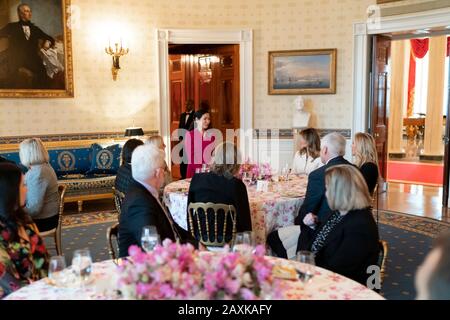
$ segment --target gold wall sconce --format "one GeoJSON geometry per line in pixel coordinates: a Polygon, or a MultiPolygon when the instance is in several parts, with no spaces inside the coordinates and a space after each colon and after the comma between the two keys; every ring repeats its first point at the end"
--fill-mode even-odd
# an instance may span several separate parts
{"type": "Polygon", "coordinates": [[[117,79],[118,72],[120,68],[120,66],[119,61],[120,57],[125,55],[129,52],[129,48],[124,48],[122,45],[122,39],[120,42],[120,46],[119,48],[119,43],[115,43],[113,48],[110,43],[106,49],[105,47],[105,52],[110,55],[112,56],[113,63],[112,68],[112,72],[113,80],[116,81],[117,79]]]}

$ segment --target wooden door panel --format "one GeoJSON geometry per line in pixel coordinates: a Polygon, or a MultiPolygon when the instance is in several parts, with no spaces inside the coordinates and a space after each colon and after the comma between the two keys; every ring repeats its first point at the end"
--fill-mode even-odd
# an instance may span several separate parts
{"type": "Polygon", "coordinates": [[[373,79],[372,83],[373,87],[372,94],[372,104],[371,108],[372,114],[372,119],[371,130],[376,142],[376,146],[378,154],[380,174],[384,179],[386,178],[387,158],[387,133],[388,123],[389,101],[388,97],[389,87],[389,74],[390,70],[389,66],[390,56],[390,45],[391,41],[389,38],[381,36],[374,36],[372,46],[373,44],[372,69],[372,75],[373,79]]]}

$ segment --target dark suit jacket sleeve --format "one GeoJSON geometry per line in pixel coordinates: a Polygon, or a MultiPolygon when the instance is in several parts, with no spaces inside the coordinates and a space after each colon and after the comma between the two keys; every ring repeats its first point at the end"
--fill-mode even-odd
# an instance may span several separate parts
{"type": "Polygon", "coordinates": [[[185,113],[183,113],[180,115],[179,124],[178,128],[181,129],[184,127],[185,119],[185,113]]]}
{"type": "Polygon", "coordinates": [[[345,232],[343,236],[342,241],[331,256],[324,261],[323,267],[345,276],[351,276],[353,271],[365,263],[365,258],[367,255],[367,250],[373,246],[368,235],[360,230],[367,230],[360,224],[353,225],[351,230],[345,232]]]}
{"type": "Polygon", "coordinates": [[[35,29],[32,31],[35,32],[37,38],[40,39],[47,40],[51,42],[52,46],[56,43],[55,42],[54,38],[50,36],[41,30],[39,27],[35,26],[35,29]]]}
{"type": "Polygon", "coordinates": [[[252,231],[251,215],[247,190],[244,183],[238,179],[236,182],[236,187],[234,196],[236,205],[237,215],[237,231],[239,232],[248,231],[252,231]]]}
{"type": "Polygon", "coordinates": [[[141,243],[141,237],[142,227],[148,225],[155,225],[155,221],[153,221],[152,214],[156,209],[152,203],[146,202],[147,203],[141,202],[137,202],[130,205],[128,209],[128,225],[132,226],[132,231],[133,237],[137,243],[141,243]]]}
{"type": "Polygon", "coordinates": [[[320,206],[323,196],[324,198],[325,191],[324,178],[321,169],[314,171],[309,175],[307,189],[304,202],[301,207],[298,215],[295,220],[295,225],[300,225],[307,214],[311,212],[316,214],[316,212],[320,206]]]}

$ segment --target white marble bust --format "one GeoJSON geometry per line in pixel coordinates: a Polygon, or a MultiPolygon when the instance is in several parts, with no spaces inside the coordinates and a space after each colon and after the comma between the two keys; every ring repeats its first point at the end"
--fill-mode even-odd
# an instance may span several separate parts
{"type": "Polygon", "coordinates": [[[293,128],[304,128],[309,127],[310,117],[311,119],[311,114],[308,112],[304,110],[304,99],[302,96],[298,96],[294,101],[293,125],[293,128]]]}

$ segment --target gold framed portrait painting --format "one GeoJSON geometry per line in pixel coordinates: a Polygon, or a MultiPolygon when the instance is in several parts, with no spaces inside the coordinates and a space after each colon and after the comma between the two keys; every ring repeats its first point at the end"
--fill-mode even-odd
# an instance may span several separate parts
{"type": "Polygon", "coordinates": [[[318,50],[304,50],[272,51],[269,52],[269,70],[268,93],[272,95],[281,94],[332,94],[336,93],[336,59],[337,49],[320,49],[318,50]]]}
{"type": "Polygon", "coordinates": [[[7,98],[65,98],[74,96],[71,31],[68,25],[68,12],[70,12],[70,0],[30,0],[25,2],[17,0],[0,0],[0,97],[7,98]]]}

